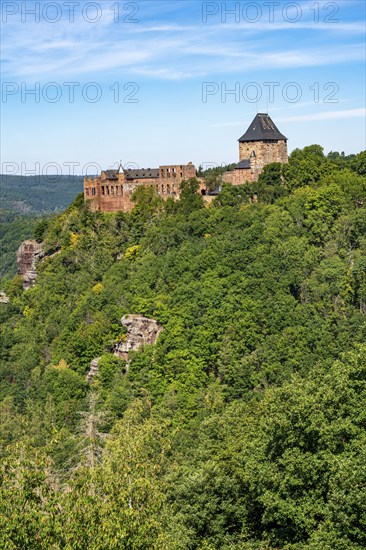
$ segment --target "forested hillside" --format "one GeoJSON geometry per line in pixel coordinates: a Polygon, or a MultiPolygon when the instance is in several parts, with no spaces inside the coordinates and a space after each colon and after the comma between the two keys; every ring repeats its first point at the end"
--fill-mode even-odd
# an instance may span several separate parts
{"type": "Polygon", "coordinates": [[[35,228],[48,256],[39,263],[37,285],[24,293],[19,276],[7,281],[4,289],[10,298],[9,304],[0,304],[2,362],[0,378],[0,454],[0,549],[139,549],[356,550],[366,548],[366,198],[365,152],[348,159],[324,157],[321,147],[315,145],[293,152],[288,165],[268,164],[257,183],[236,187],[226,185],[210,207],[205,207],[194,179],[184,183],[180,201],[163,201],[150,189],[139,189],[135,196],[136,208],[130,213],[105,214],[88,212],[81,195],[62,213],[35,228]],[[130,365],[113,355],[114,346],[127,338],[120,317],[136,313],[156,320],[163,329],[156,344],[132,353],[130,365]],[[99,357],[99,372],[90,384],[85,380],[91,360],[99,357]]]}
{"type": "Polygon", "coordinates": [[[1,208],[5,210],[22,214],[42,214],[62,211],[73,201],[76,196],[83,188],[83,177],[77,176],[49,175],[24,176],[0,175],[1,203],[1,208]]]}
{"type": "Polygon", "coordinates": [[[0,215],[1,219],[0,230],[0,255],[1,259],[0,274],[0,280],[4,277],[12,277],[16,272],[16,251],[22,241],[33,237],[33,232],[39,217],[63,211],[83,189],[83,177],[79,176],[72,177],[59,175],[49,176],[20,176],[0,175],[0,192],[1,206],[0,215]]]}

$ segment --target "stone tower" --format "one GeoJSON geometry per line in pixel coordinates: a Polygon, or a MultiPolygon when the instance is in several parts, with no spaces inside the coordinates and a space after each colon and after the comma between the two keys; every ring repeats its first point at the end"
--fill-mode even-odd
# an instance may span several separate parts
{"type": "Polygon", "coordinates": [[[249,161],[255,180],[266,165],[275,162],[288,163],[287,139],[278,129],[268,114],[264,113],[258,113],[253,120],[245,134],[239,140],[239,161],[249,161]]]}
{"type": "Polygon", "coordinates": [[[239,140],[239,162],[234,169],[224,173],[222,177],[222,181],[234,185],[241,185],[247,182],[253,182],[257,180],[265,165],[275,162],[284,163],[288,163],[287,139],[278,129],[267,113],[258,113],[255,117],[247,130],[239,140]]]}

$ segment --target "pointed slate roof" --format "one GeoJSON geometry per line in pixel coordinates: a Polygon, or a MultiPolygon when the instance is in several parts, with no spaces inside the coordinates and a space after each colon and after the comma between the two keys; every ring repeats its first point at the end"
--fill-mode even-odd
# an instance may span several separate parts
{"type": "Polygon", "coordinates": [[[237,141],[241,142],[256,141],[279,140],[288,140],[278,129],[268,114],[264,113],[258,113],[253,120],[245,134],[237,141]]]}

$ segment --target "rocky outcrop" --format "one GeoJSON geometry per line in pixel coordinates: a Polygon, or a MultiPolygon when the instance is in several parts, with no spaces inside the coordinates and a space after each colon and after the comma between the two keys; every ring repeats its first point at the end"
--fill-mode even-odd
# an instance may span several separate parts
{"type": "Polygon", "coordinates": [[[6,294],[5,292],[1,291],[0,292],[0,303],[5,303],[5,304],[9,303],[9,298],[6,294]]]}
{"type": "Polygon", "coordinates": [[[144,346],[154,344],[156,341],[163,328],[159,326],[156,320],[137,315],[126,315],[121,320],[122,325],[127,328],[127,332],[125,340],[115,345],[114,355],[127,361],[129,361],[129,355],[130,351],[135,351],[144,346]]]}
{"type": "Polygon", "coordinates": [[[90,362],[90,368],[86,377],[86,381],[89,383],[91,383],[95,375],[96,376],[99,372],[99,362],[101,358],[99,357],[97,357],[90,362]]]}
{"type": "Polygon", "coordinates": [[[17,252],[17,256],[18,274],[23,277],[23,287],[25,290],[34,286],[37,275],[36,267],[37,261],[44,256],[43,243],[39,243],[35,240],[27,240],[21,244],[17,252]]]}

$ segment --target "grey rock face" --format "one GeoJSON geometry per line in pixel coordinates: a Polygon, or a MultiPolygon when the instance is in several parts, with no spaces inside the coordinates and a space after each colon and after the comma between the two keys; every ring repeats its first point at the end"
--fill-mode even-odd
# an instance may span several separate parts
{"type": "Polygon", "coordinates": [[[5,292],[1,291],[0,292],[0,303],[5,303],[5,304],[9,303],[9,298],[6,294],[5,292]]]}
{"type": "Polygon", "coordinates": [[[122,325],[127,328],[126,340],[115,345],[114,355],[128,361],[130,351],[135,351],[144,346],[154,344],[156,341],[163,328],[159,326],[156,320],[137,315],[126,315],[121,320],[122,325]]]}
{"type": "Polygon", "coordinates": [[[34,286],[37,277],[36,262],[44,256],[43,245],[35,240],[27,240],[22,243],[18,249],[17,256],[18,274],[23,277],[23,288],[25,290],[34,286]]]}
{"type": "Polygon", "coordinates": [[[94,359],[90,362],[90,368],[86,377],[87,382],[90,383],[92,382],[93,378],[93,377],[97,375],[99,371],[99,362],[101,358],[99,357],[94,359]]]}

